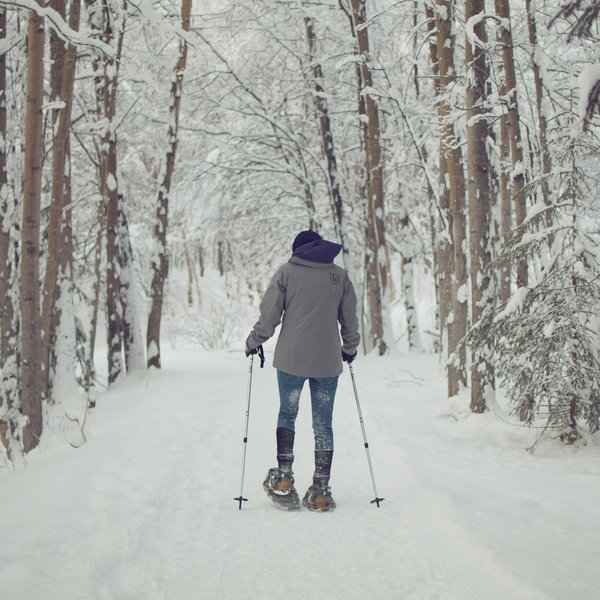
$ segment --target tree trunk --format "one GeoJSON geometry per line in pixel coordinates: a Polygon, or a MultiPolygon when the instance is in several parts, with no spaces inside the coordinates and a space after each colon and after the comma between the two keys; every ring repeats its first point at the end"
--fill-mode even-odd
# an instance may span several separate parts
{"type": "Polygon", "coordinates": [[[94,391],[95,385],[95,372],[94,353],[97,331],[98,314],[100,301],[101,279],[102,251],[102,244],[104,229],[104,211],[101,207],[98,211],[98,218],[94,262],[94,279],[91,322],[88,345],[86,351],[86,372],[85,385],[88,407],[93,408],[96,404],[94,391]]]}
{"type": "MultiPolygon", "coordinates": [[[[7,111],[6,92],[6,52],[0,54],[0,220],[0,363],[2,375],[2,385],[0,389],[0,440],[5,452],[10,453],[9,430],[9,422],[8,413],[10,402],[4,380],[5,365],[8,359],[10,338],[8,337],[12,332],[12,319],[10,313],[12,306],[10,295],[10,287],[12,279],[12,263],[10,259],[10,228],[7,217],[8,210],[6,156],[7,111]]],[[[7,21],[5,8],[0,6],[0,40],[3,44],[6,39],[6,27],[7,21]]]]}
{"type": "MultiPolygon", "coordinates": [[[[541,179],[541,186],[543,199],[545,206],[551,206],[550,187],[548,178],[552,170],[552,164],[548,145],[547,128],[547,118],[543,104],[543,84],[538,54],[538,40],[536,19],[533,8],[531,4],[531,0],[525,0],[525,4],[527,12],[529,41],[530,41],[532,53],[532,67],[536,96],[536,106],[538,114],[539,144],[541,155],[541,164],[542,168],[541,179]]],[[[552,211],[546,211],[546,226],[552,226],[552,211]]]]}
{"type": "MultiPolygon", "coordinates": [[[[489,194],[489,161],[486,144],[488,127],[484,104],[487,77],[486,52],[467,37],[465,44],[465,57],[470,74],[467,78],[466,97],[468,172],[468,202],[470,237],[469,242],[471,265],[472,322],[476,323],[482,316],[492,300],[493,289],[492,282],[486,268],[491,259],[489,233],[490,219],[489,194]]],[[[476,412],[484,412],[494,393],[494,373],[485,341],[480,339],[477,346],[473,351],[471,373],[471,411],[476,412]]],[[[473,19],[485,11],[484,0],[467,0],[465,7],[465,20],[473,19]]],[[[478,40],[485,45],[487,38],[484,21],[480,19],[474,24],[473,31],[478,40]]]]}
{"type": "Polygon", "coordinates": [[[349,270],[349,244],[344,217],[344,204],[341,192],[333,134],[327,101],[324,94],[323,77],[321,65],[316,58],[317,42],[314,21],[311,17],[305,17],[304,21],[309,52],[310,65],[312,73],[313,97],[321,134],[322,149],[327,163],[327,170],[330,196],[332,201],[335,227],[342,245],[343,259],[346,270],[349,270]]]}
{"type": "Polygon", "coordinates": [[[399,224],[401,232],[401,260],[402,292],[406,312],[407,334],[409,350],[418,352],[422,350],[418,320],[417,304],[414,287],[414,267],[413,256],[414,252],[412,246],[409,241],[409,218],[405,207],[402,206],[399,224]]]}
{"type": "MultiPolygon", "coordinates": [[[[56,330],[60,321],[60,296],[64,281],[70,279],[70,270],[72,246],[71,241],[70,212],[68,208],[70,201],[70,194],[66,193],[68,188],[69,148],[69,136],[70,132],[77,50],[74,45],[70,45],[66,51],[55,56],[54,60],[62,60],[62,64],[53,64],[53,68],[62,74],[61,85],[52,91],[57,95],[52,99],[64,101],[64,107],[58,112],[54,138],[52,168],[52,193],[47,234],[47,258],[43,292],[42,327],[42,351],[46,367],[45,376],[42,382],[42,392],[49,400],[53,370],[52,349],[57,336],[56,330]]],[[[69,18],[69,27],[75,31],[79,30],[80,8],[80,0],[72,0],[69,18]]]]}
{"type": "Polygon", "coordinates": [[[120,302],[119,253],[118,239],[119,219],[119,213],[117,167],[117,149],[116,134],[113,129],[113,123],[115,104],[114,96],[110,89],[116,88],[116,80],[109,79],[108,71],[106,71],[106,88],[105,113],[109,130],[105,135],[103,140],[102,183],[106,205],[106,305],[107,327],[108,367],[108,383],[113,384],[123,372],[122,347],[122,318],[120,302]]]}
{"type": "Polygon", "coordinates": [[[23,431],[23,451],[28,452],[38,444],[43,429],[41,386],[41,377],[44,367],[44,358],[41,351],[39,273],[40,223],[41,187],[43,147],[43,118],[42,111],[44,87],[44,19],[31,11],[28,20],[28,43],[27,106],[25,120],[25,131],[23,205],[21,236],[22,243],[20,272],[21,278],[21,346],[22,350],[21,379],[21,402],[23,415],[28,419],[23,431]]]}
{"type": "Polygon", "coordinates": [[[367,181],[367,260],[366,279],[369,307],[372,345],[378,349],[378,354],[383,355],[387,350],[387,344],[385,340],[385,325],[384,321],[387,279],[385,248],[385,223],[382,148],[381,147],[379,113],[378,105],[370,90],[373,86],[370,58],[369,42],[365,0],[351,0],[353,29],[357,44],[360,70],[360,92],[365,102],[366,126],[366,137],[365,141],[367,181]]]}
{"type": "Polygon", "coordinates": [[[137,303],[136,280],[133,265],[134,261],[128,224],[124,209],[123,197],[119,193],[119,260],[120,300],[122,311],[123,343],[126,369],[128,373],[134,370],[140,370],[146,368],[145,351],[142,334],[142,327],[137,303]]]}
{"type": "MultiPolygon", "coordinates": [[[[512,217],[511,194],[510,177],[509,173],[511,160],[510,155],[510,146],[507,119],[507,115],[503,114],[500,118],[500,196],[501,200],[500,217],[500,236],[502,241],[512,231],[512,217]]],[[[503,265],[500,270],[499,283],[499,298],[501,303],[504,304],[509,300],[511,293],[511,270],[510,265],[503,265]]]]}
{"type": "MultiPolygon", "coordinates": [[[[166,241],[167,235],[169,199],[177,149],[179,117],[184,73],[186,64],[188,47],[185,41],[181,40],[179,46],[179,56],[171,84],[171,89],[169,111],[168,147],[166,155],[166,163],[158,194],[154,233],[157,249],[152,263],[151,306],[147,328],[147,365],[161,368],[160,335],[164,287],[168,276],[168,258],[166,241]]],[[[192,4],[192,0],[182,0],[181,13],[183,31],[189,31],[192,4]]]]}
{"type": "MultiPolygon", "coordinates": [[[[450,186],[447,150],[440,141],[438,161],[439,172],[438,185],[437,213],[434,213],[435,233],[434,258],[437,287],[438,313],[438,324],[440,335],[440,351],[442,356],[447,356],[448,348],[448,318],[451,312],[452,295],[453,255],[451,242],[450,201],[450,186]]],[[[434,78],[434,90],[437,102],[440,133],[444,133],[442,116],[445,120],[450,109],[441,94],[445,91],[441,85],[439,51],[439,43],[432,43],[435,39],[433,34],[440,20],[439,11],[434,12],[430,7],[426,5],[426,14],[428,18],[430,59],[434,78]]],[[[437,38],[443,33],[437,28],[437,38]]],[[[444,20],[440,25],[444,27],[444,20]]]]}
{"type": "Polygon", "coordinates": [[[432,63],[437,60],[437,73],[438,79],[435,89],[436,93],[440,136],[440,207],[448,219],[447,233],[442,232],[439,237],[449,240],[441,243],[440,254],[448,256],[439,259],[444,268],[444,287],[450,288],[440,292],[440,298],[449,304],[439,313],[447,315],[449,309],[451,318],[443,320],[443,324],[447,326],[447,352],[450,359],[447,370],[448,397],[455,395],[467,384],[466,369],[466,355],[464,347],[459,344],[467,332],[468,309],[467,298],[467,259],[465,251],[466,230],[465,217],[465,188],[463,159],[460,141],[457,137],[452,119],[449,97],[449,89],[454,80],[456,71],[454,59],[455,37],[452,32],[454,9],[454,0],[437,0],[435,17],[436,43],[431,53],[432,63]]]}
{"type": "Polygon", "coordinates": [[[122,352],[122,313],[120,300],[119,245],[119,201],[117,155],[117,138],[115,128],[116,99],[118,82],[118,68],[123,43],[124,23],[115,20],[110,14],[108,5],[104,4],[103,9],[103,40],[109,45],[117,35],[115,58],[105,58],[103,65],[103,87],[102,106],[106,129],[102,139],[100,176],[101,180],[101,191],[106,207],[106,303],[108,366],[108,384],[114,383],[124,370],[122,352]],[[118,31],[113,30],[116,24],[118,31]]]}
{"type": "MultiPolygon", "coordinates": [[[[188,282],[187,299],[189,308],[194,305],[194,287],[195,289],[197,306],[201,306],[202,298],[195,263],[194,256],[196,253],[190,251],[190,247],[185,233],[185,229],[182,228],[183,249],[188,275],[188,282]]],[[[203,276],[203,264],[202,249],[200,248],[197,254],[200,264],[200,276],[203,276]]]]}
{"type": "MultiPolygon", "coordinates": [[[[526,213],[525,170],[517,93],[517,84],[515,71],[509,0],[495,0],[495,9],[504,26],[499,27],[499,40],[502,46],[505,92],[506,90],[505,100],[507,104],[507,117],[508,136],[511,150],[512,164],[512,187],[516,226],[521,225],[525,219],[526,213]]],[[[520,259],[517,264],[517,285],[522,286],[528,286],[528,267],[526,259],[520,259]]]]}
{"type": "MultiPolygon", "coordinates": [[[[13,425],[10,416],[18,398],[18,370],[16,341],[17,333],[15,325],[15,309],[13,302],[12,289],[14,285],[13,254],[13,203],[9,201],[6,148],[7,120],[6,53],[1,53],[0,58],[0,370],[1,374],[0,393],[0,443],[4,448],[9,460],[12,454],[11,443],[13,425]]],[[[7,11],[3,6],[0,10],[0,43],[6,39],[7,11]]]]}
{"type": "MultiPolygon", "coordinates": [[[[55,30],[51,28],[49,34],[50,84],[50,101],[55,102],[61,99],[61,91],[63,80],[63,70],[65,50],[65,41],[59,37],[55,30]]],[[[66,21],[66,0],[49,0],[48,5],[55,11],[66,21]]],[[[60,111],[57,107],[51,110],[51,120],[54,134],[54,130],[60,111]]]]}

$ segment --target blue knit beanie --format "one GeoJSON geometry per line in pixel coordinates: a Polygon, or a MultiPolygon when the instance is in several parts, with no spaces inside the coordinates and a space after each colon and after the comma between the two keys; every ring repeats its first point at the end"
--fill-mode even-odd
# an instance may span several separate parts
{"type": "Polygon", "coordinates": [[[313,241],[322,239],[319,234],[311,230],[306,230],[299,233],[294,240],[292,247],[293,252],[298,248],[303,245],[313,241]]]}

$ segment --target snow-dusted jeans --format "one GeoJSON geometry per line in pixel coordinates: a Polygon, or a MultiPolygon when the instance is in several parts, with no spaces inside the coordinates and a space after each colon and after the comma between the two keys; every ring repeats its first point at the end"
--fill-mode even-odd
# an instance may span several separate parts
{"type": "Polygon", "coordinates": [[[285,428],[295,431],[295,423],[299,408],[299,402],[304,383],[308,378],[311,396],[313,429],[315,441],[315,450],[334,450],[332,423],[334,401],[339,377],[311,378],[292,375],[279,370],[277,374],[280,398],[280,406],[277,427],[285,428]]]}

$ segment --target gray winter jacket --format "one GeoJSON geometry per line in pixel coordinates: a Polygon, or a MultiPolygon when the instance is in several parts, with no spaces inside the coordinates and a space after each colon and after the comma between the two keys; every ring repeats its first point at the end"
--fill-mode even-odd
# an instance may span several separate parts
{"type": "Polygon", "coordinates": [[[260,306],[260,317],[246,341],[246,349],[251,350],[259,346],[272,336],[278,324],[282,323],[273,362],[275,368],[289,374],[305,377],[335,377],[343,372],[341,351],[355,355],[360,339],[357,312],[357,300],[353,285],[346,271],[333,263],[325,264],[292,256],[287,263],[283,264],[274,275],[262,299],[260,306]]]}

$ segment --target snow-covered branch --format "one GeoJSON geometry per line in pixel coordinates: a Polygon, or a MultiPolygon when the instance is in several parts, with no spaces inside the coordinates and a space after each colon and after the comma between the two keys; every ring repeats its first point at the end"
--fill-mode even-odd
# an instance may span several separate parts
{"type": "Polygon", "coordinates": [[[597,108],[600,113],[600,64],[596,63],[588,66],[581,73],[578,79],[580,92],[579,105],[579,112],[583,122],[583,129],[586,130],[597,108]]]}
{"type": "Polygon", "coordinates": [[[56,33],[63,40],[77,46],[84,46],[96,48],[110,57],[114,57],[114,50],[111,46],[100,40],[86,36],[70,28],[58,12],[52,8],[40,6],[35,0],[0,0],[0,6],[19,8],[33,11],[46,19],[49,25],[56,33]]]}

